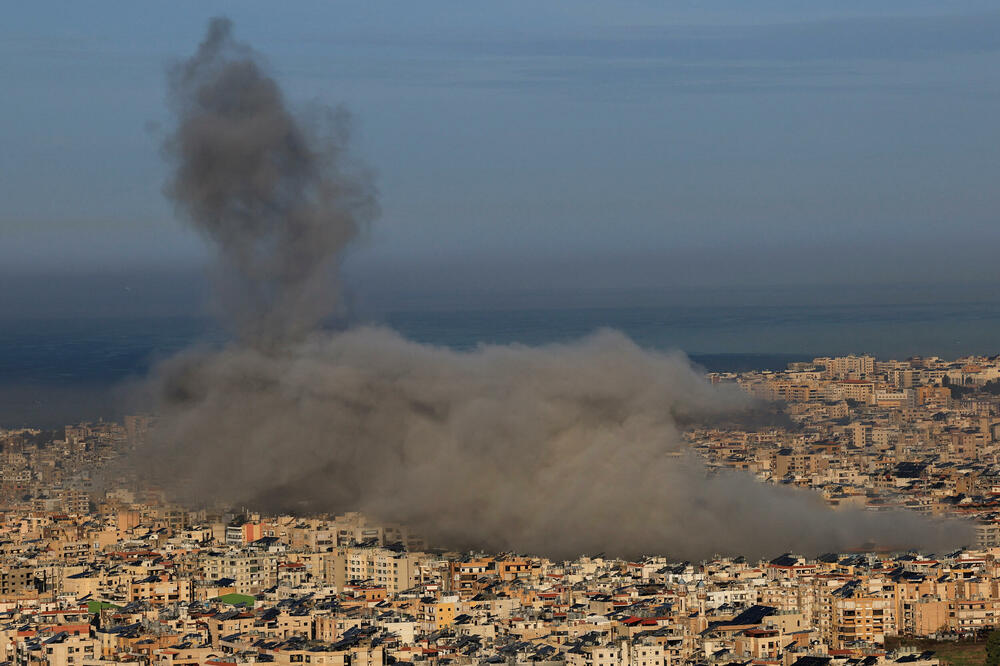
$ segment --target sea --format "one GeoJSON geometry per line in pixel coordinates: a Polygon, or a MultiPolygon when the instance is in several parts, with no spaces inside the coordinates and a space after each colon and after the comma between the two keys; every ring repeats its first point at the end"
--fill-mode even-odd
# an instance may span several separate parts
{"type": "MultiPolygon", "coordinates": [[[[583,299],[518,307],[516,302],[480,308],[467,302],[458,307],[415,305],[377,308],[353,322],[389,326],[413,341],[465,350],[492,344],[542,345],[573,340],[605,328],[620,330],[646,349],[685,351],[693,362],[708,371],[737,371],[784,368],[789,362],[809,360],[820,355],[870,353],[882,358],[902,358],[918,355],[954,358],[966,354],[1000,354],[1000,299],[979,293],[976,299],[928,300],[924,302],[828,302],[832,299],[785,304],[763,303],[658,304],[642,298],[621,305],[605,302],[591,306],[583,299]]],[[[21,316],[9,312],[0,318],[0,427],[32,426],[49,428],[80,421],[117,417],[141,404],[142,379],[155,363],[193,345],[223,345],[229,336],[206,315],[151,316],[21,316]]]]}

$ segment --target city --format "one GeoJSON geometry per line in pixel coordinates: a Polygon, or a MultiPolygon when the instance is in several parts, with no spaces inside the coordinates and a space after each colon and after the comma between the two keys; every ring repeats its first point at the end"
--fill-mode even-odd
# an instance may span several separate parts
{"type": "Polygon", "coordinates": [[[7,6],[0,24],[0,62],[6,103],[0,107],[0,666],[1000,666],[1000,187],[1000,13],[995,0],[842,2],[430,0],[407,2],[74,2],[39,0],[7,6]]]}
{"type": "Polygon", "coordinates": [[[741,469],[765,483],[794,485],[817,492],[835,510],[883,511],[896,509],[975,520],[975,543],[949,553],[891,552],[884,547],[840,553],[780,553],[756,562],[736,554],[692,562],[670,560],[668,552],[625,561],[595,553],[560,562],[530,554],[448,552],[399,526],[380,525],[356,513],[315,516],[265,515],[237,508],[191,509],[124,475],[115,462],[147,436],[156,419],[149,417],[67,426],[59,432],[24,429],[3,431],[1,608],[8,662],[22,664],[168,664],[321,663],[345,665],[527,663],[579,666],[668,666],[676,664],[938,664],[938,658],[905,639],[974,639],[1000,623],[1000,469],[996,462],[1000,427],[1000,358],[878,360],[868,355],[799,362],[782,371],[708,374],[713,383],[735,382],[752,395],[783,402],[792,425],[751,430],[694,428],[684,433],[711,470],[741,469]]]}

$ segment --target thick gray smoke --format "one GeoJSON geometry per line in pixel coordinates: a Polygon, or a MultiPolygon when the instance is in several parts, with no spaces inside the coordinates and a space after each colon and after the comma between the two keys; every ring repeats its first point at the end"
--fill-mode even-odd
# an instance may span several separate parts
{"type": "Polygon", "coordinates": [[[165,367],[165,436],[172,468],[189,475],[182,495],[203,500],[224,499],[272,509],[355,509],[415,527],[435,544],[559,554],[665,552],[690,557],[720,552],[767,554],[791,549],[812,552],[858,546],[867,541],[900,545],[940,545],[961,534],[908,514],[835,513],[825,508],[815,495],[766,486],[743,474],[707,478],[703,468],[686,456],[676,422],[731,413],[747,406],[742,394],[710,387],[680,354],[648,353],[618,333],[604,332],[576,343],[537,348],[501,346],[458,352],[411,343],[384,329],[362,328],[331,336],[321,334],[276,353],[236,345],[216,354],[181,356],[165,367]]]}
{"type": "Polygon", "coordinates": [[[335,268],[344,248],[375,213],[375,197],[367,175],[349,164],[346,148],[348,118],[344,112],[316,112],[308,125],[298,122],[288,109],[276,81],[264,74],[257,56],[246,46],[233,42],[229,20],[214,18],[195,56],[171,69],[169,80],[172,106],[178,120],[177,129],[165,144],[165,152],[176,168],[166,190],[179,209],[216,246],[220,256],[219,288],[223,312],[246,342],[259,346],[291,341],[314,329],[336,303],[335,268]]]}
{"type": "MultiPolygon", "coordinates": [[[[834,550],[873,541],[902,546],[943,546],[963,540],[965,529],[903,513],[888,516],[830,511],[812,494],[761,485],[745,474],[710,477],[686,451],[678,423],[731,416],[751,405],[737,389],[709,386],[682,355],[644,351],[620,334],[606,331],[575,343],[543,347],[491,346],[463,353],[410,342],[383,328],[359,328],[333,334],[319,330],[316,298],[333,293],[323,288],[326,270],[374,207],[367,190],[309,143],[248,49],[231,44],[228,23],[214,22],[194,59],[177,67],[171,80],[180,124],[170,146],[178,170],[170,192],[195,225],[217,244],[239,294],[229,315],[244,333],[240,341],[220,350],[185,353],[162,365],[156,378],[162,424],[146,459],[182,497],[196,501],[222,500],[266,509],[357,510],[410,526],[439,545],[540,552],[549,554],[665,552],[687,558],[719,552],[765,553],[834,550]]],[[[331,157],[342,157],[342,142],[331,157]]]]}

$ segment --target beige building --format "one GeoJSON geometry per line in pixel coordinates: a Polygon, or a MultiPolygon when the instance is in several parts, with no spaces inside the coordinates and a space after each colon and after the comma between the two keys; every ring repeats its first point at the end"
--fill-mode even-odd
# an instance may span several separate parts
{"type": "Polygon", "coordinates": [[[277,566],[283,558],[277,554],[261,552],[252,553],[233,551],[216,555],[205,556],[201,562],[201,571],[205,580],[231,579],[235,581],[233,586],[236,592],[241,594],[254,595],[276,584],[277,580],[277,566]]]}
{"type": "Polygon", "coordinates": [[[34,584],[34,569],[30,567],[5,567],[0,570],[0,597],[17,597],[34,594],[36,592],[34,584]]]}
{"type": "Polygon", "coordinates": [[[884,642],[885,636],[895,633],[895,625],[892,600],[873,597],[857,596],[853,597],[841,598],[834,597],[831,610],[832,630],[832,644],[839,648],[847,646],[856,641],[880,644],[884,642]]]}
{"type": "Polygon", "coordinates": [[[385,588],[388,593],[396,593],[413,587],[419,580],[418,555],[411,553],[402,553],[379,547],[340,547],[325,555],[325,581],[341,589],[351,581],[366,581],[385,588]]]}
{"type": "Polygon", "coordinates": [[[69,635],[61,634],[53,637],[49,640],[43,642],[41,649],[45,662],[50,666],[78,666],[95,658],[99,658],[101,654],[100,641],[87,635],[69,635]]]}
{"type": "Polygon", "coordinates": [[[872,356],[864,355],[860,356],[848,355],[849,356],[831,358],[825,357],[814,359],[814,364],[824,366],[828,376],[838,378],[864,378],[874,374],[876,359],[872,356]]]}

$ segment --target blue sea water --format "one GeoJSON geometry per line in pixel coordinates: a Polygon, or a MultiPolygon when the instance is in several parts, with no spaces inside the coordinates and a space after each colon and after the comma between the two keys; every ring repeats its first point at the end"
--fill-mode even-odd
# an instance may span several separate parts
{"type": "Polygon", "coordinates": [[[411,311],[388,313],[386,323],[414,340],[465,349],[480,343],[511,343],[540,344],[577,338],[605,326],[621,330],[642,346],[659,349],[682,349],[693,357],[707,359],[711,369],[726,370],[738,367],[769,367],[760,363],[771,359],[865,352],[884,357],[905,357],[913,355],[955,356],[972,353],[997,353],[1000,349],[1000,303],[982,303],[873,305],[844,305],[664,306],[510,310],[411,311]]]}
{"type": "MultiPolygon", "coordinates": [[[[706,369],[721,371],[784,367],[788,362],[809,359],[813,356],[865,352],[888,358],[921,355],[953,357],[971,353],[1000,354],[1000,302],[984,301],[970,303],[791,305],[644,305],[585,307],[387,309],[369,322],[390,326],[414,341],[467,350],[481,344],[517,343],[535,345],[572,340],[606,327],[621,330],[642,346],[657,349],[682,349],[706,369]]],[[[36,424],[45,426],[118,414],[129,405],[130,381],[142,378],[153,363],[196,343],[219,344],[227,337],[205,317],[170,317],[59,317],[7,318],[0,320],[0,425],[36,424]]]]}

